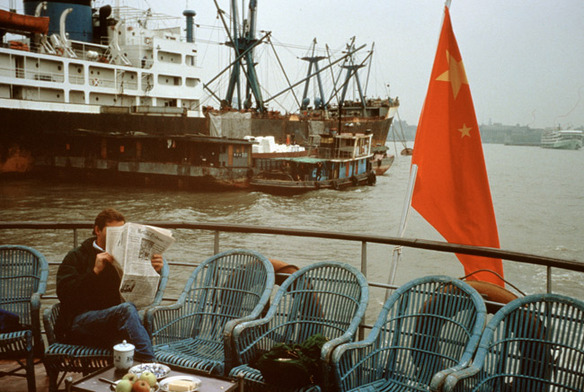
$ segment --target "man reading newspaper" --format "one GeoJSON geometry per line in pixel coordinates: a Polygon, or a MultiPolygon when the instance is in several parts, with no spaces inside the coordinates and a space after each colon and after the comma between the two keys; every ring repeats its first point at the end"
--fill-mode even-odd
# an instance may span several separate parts
{"type": "Polygon", "coordinates": [[[60,342],[108,348],[126,339],[135,346],[135,359],[144,362],[154,361],[154,354],[149,336],[142,324],[135,304],[121,295],[120,291],[126,291],[129,299],[134,294],[140,303],[146,303],[152,290],[156,291],[159,279],[158,274],[163,266],[162,253],[173,241],[166,239],[167,246],[159,246],[160,237],[133,233],[124,237],[126,219],[121,213],[113,209],[105,209],[96,216],[93,230],[94,236],[84,241],[81,246],[69,252],[59,267],[57,275],[57,295],[62,306],[56,327],[57,338],[60,342]],[[109,245],[114,253],[123,250],[117,260],[106,250],[110,230],[121,230],[116,246],[109,245]],[[119,271],[127,271],[125,276],[119,271]],[[137,279],[138,275],[145,278],[137,279]],[[142,247],[142,237],[145,241],[142,247]]]}
{"type": "Polygon", "coordinates": [[[125,301],[134,303],[138,309],[150,305],[155,297],[160,277],[153,267],[150,262],[153,255],[163,253],[174,241],[171,230],[133,223],[127,223],[122,226],[108,228],[106,247],[105,251],[114,257],[113,265],[121,276],[120,292],[125,301]]]}

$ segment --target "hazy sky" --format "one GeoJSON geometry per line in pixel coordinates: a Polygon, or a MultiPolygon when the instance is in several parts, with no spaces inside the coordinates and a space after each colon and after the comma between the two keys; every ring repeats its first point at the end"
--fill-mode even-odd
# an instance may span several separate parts
{"type": "MultiPolygon", "coordinates": [[[[561,126],[565,128],[584,126],[584,0],[451,0],[451,18],[465,66],[479,123],[497,122],[542,127],[561,126]]],[[[304,56],[314,37],[322,50],[326,43],[337,55],[351,37],[356,36],[358,45],[375,43],[375,52],[368,90],[368,96],[384,96],[389,83],[391,96],[399,96],[401,104],[399,111],[400,117],[412,125],[417,123],[426,93],[442,20],[444,0],[364,0],[358,1],[336,0],[258,0],[258,30],[272,31],[273,41],[291,80],[297,81],[306,73],[306,64],[294,58],[304,56]]],[[[202,25],[195,35],[199,41],[199,63],[203,68],[203,81],[210,80],[219,70],[220,64],[227,64],[229,59],[224,48],[217,45],[204,45],[204,41],[225,39],[213,0],[147,0],[155,11],[177,16],[187,7],[197,12],[196,22],[202,25]]],[[[264,85],[272,94],[280,90],[274,77],[283,80],[275,59],[265,60],[264,54],[272,52],[267,44],[257,50],[258,62],[265,67],[258,71],[264,85]]],[[[229,1],[217,0],[222,9],[229,12],[229,1]]],[[[126,5],[140,6],[140,0],[125,0],[126,5]]],[[[1,0],[4,9],[9,0],[1,0]]]]}
{"type": "MultiPolygon", "coordinates": [[[[543,127],[558,126],[584,126],[584,0],[451,0],[451,18],[468,76],[479,123],[497,122],[543,127]]],[[[326,43],[330,48],[341,49],[351,36],[356,36],[358,44],[375,42],[374,70],[370,78],[369,95],[383,95],[385,86],[390,83],[390,95],[400,97],[400,117],[411,123],[417,123],[426,93],[442,20],[444,0],[364,0],[358,1],[336,0],[268,0],[258,0],[258,30],[271,30],[275,42],[300,45],[307,48],[314,37],[322,48],[326,43]]],[[[150,5],[155,9],[177,14],[187,5],[197,12],[197,21],[204,25],[219,25],[213,0],[166,1],[149,0],[150,5]]],[[[285,64],[293,80],[297,80],[305,74],[306,64],[285,64]]],[[[202,40],[210,37],[209,29],[201,29],[196,36],[202,40]]],[[[217,0],[223,10],[230,11],[227,0],[217,0]]],[[[203,47],[200,51],[206,62],[214,52],[203,53],[203,47]]],[[[278,52],[288,53],[287,49],[277,48],[278,52]]]]}

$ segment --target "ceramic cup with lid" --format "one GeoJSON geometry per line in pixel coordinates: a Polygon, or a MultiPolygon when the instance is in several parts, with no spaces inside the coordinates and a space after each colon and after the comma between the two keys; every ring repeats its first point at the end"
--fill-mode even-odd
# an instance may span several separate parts
{"type": "Polygon", "coordinates": [[[113,348],[114,354],[114,365],[116,369],[125,371],[129,369],[133,365],[133,361],[134,353],[135,346],[123,340],[123,342],[115,345],[113,348]]]}

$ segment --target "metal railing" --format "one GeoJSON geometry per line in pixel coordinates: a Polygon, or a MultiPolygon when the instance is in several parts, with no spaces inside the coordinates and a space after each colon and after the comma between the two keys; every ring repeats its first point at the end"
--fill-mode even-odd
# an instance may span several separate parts
{"type": "MultiPolygon", "coordinates": [[[[214,232],[213,250],[214,254],[219,253],[220,245],[220,233],[227,233],[270,234],[278,236],[316,238],[361,243],[361,271],[367,277],[367,244],[381,244],[442,252],[466,254],[500,259],[541,266],[545,266],[547,270],[546,283],[547,291],[552,292],[552,269],[560,269],[584,273],[584,263],[580,262],[492,248],[455,244],[438,241],[385,236],[365,235],[336,232],[286,228],[280,228],[250,225],[210,223],[182,222],[155,221],[145,223],[151,225],[169,229],[203,230],[214,232]]],[[[78,230],[92,229],[93,222],[72,222],[62,223],[40,222],[0,222],[0,230],[17,229],[58,230],[73,230],[73,246],[75,247],[79,244],[78,230]]],[[[371,286],[394,289],[395,286],[377,282],[370,282],[371,286]]],[[[185,265],[180,263],[170,263],[176,265],[185,265]]]]}

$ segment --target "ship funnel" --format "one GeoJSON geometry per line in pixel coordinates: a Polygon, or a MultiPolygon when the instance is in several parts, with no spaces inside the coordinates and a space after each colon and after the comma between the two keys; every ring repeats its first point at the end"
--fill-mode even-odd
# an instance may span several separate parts
{"type": "Polygon", "coordinates": [[[194,42],[194,17],[196,16],[196,12],[192,10],[186,10],[182,13],[186,18],[186,26],[187,42],[192,43],[194,42]]]}
{"type": "MultiPolygon", "coordinates": [[[[46,0],[46,11],[42,14],[50,18],[48,35],[61,33],[60,19],[63,12],[72,7],[74,12],[67,22],[67,32],[69,39],[88,42],[91,42],[93,38],[93,26],[92,17],[91,0],[46,0]]],[[[30,15],[35,15],[37,8],[42,1],[36,0],[23,0],[25,14],[30,15]]]]}

